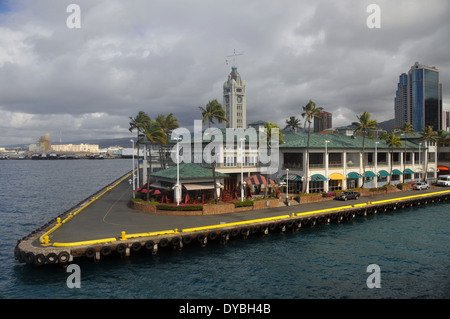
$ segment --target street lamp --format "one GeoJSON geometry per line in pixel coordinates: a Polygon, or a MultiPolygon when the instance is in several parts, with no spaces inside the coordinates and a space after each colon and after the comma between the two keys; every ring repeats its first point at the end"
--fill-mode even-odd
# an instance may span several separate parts
{"type": "Polygon", "coordinates": [[[419,176],[419,181],[423,180],[422,179],[422,172],[421,157],[421,147],[422,143],[419,143],[419,169],[420,167],[419,176]]]}
{"type": "Polygon", "coordinates": [[[134,159],[134,141],[133,139],[129,140],[132,142],[132,167],[133,183],[133,188],[132,186],[133,192],[133,198],[135,198],[135,171],[134,164],[135,166],[134,159]]]}
{"type": "Polygon", "coordinates": [[[288,173],[289,175],[289,170],[290,169],[286,168],[286,200],[289,204],[288,185],[289,187],[289,178],[288,173]]]}
{"type": "MultiPolygon", "coordinates": [[[[377,147],[379,143],[377,140],[375,143],[375,166],[374,164],[375,169],[375,173],[377,176],[375,177],[376,179],[374,183],[374,187],[377,187],[377,181],[378,177],[377,172],[377,147]]],[[[362,177],[365,178],[365,177],[366,176],[362,177]]]]}
{"type": "Polygon", "coordinates": [[[177,182],[175,190],[175,195],[177,203],[177,206],[179,206],[180,200],[181,190],[179,178],[179,141],[183,140],[180,138],[182,137],[172,138],[177,141],[177,152],[176,156],[177,160],[177,182]]]}
{"type": "Polygon", "coordinates": [[[241,201],[245,200],[244,199],[244,190],[243,183],[244,185],[243,174],[244,154],[244,148],[243,143],[245,140],[245,138],[240,138],[241,144],[241,201]]]}
{"type": "Polygon", "coordinates": [[[327,179],[325,183],[326,183],[325,187],[326,185],[325,191],[329,192],[328,191],[328,173],[328,151],[327,146],[330,141],[329,140],[325,140],[325,172],[326,179],[327,179]]]}

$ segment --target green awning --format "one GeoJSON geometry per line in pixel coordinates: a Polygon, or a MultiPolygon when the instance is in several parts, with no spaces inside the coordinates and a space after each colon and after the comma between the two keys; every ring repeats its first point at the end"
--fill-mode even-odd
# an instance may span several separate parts
{"type": "Polygon", "coordinates": [[[354,179],[361,178],[363,177],[359,174],[355,172],[350,172],[352,173],[347,174],[347,177],[350,179],[354,179]]]}
{"type": "MultiPolygon", "coordinates": [[[[301,176],[294,174],[289,174],[288,178],[290,182],[291,181],[296,182],[298,181],[301,181],[301,176]]],[[[284,175],[280,177],[280,180],[284,180],[286,179],[286,175],[284,175]]]]}
{"type": "Polygon", "coordinates": [[[403,175],[403,174],[400,170],[396,169],[395,168],[392,172],[393,175],[403,175]]]}
{"type": "Polygon", "coordinates": [[[405,170],[405,174],[414,174],[415,172],[408,168],[408,169],[405,170]]]}
{"type": "Polygon", "coordinates": [[[312,174],[311,181],[326,181],[326,179],[323,175],[319,174],[314,174],[313,176],[312,174]]]}
{"type": "Polygon", "coordinates": [[[380,176],[385,177],[390,175],[387,171],[383,170],[380,170],[379,173],[380,176]]]}
{"type": "Polygon", "coordinates": [[[366,179],[367,177],[371,178],[376,177],[376,174],[371,171],[366,171],[365,174],[366,179]]]}

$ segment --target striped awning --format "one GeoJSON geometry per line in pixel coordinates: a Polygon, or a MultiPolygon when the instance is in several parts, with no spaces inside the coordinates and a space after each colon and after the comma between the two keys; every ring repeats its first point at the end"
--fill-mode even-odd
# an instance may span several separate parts
{"type": "Polygon", "coordinates": [[[351,179],[355,179],[362,178],[362,177],[359,173],[355,172],[349,172],[351,173],[347,174],[348,178],[351,179]]]}
{"type": "Polygon", "coordinates": [[[311,181],[325,181],[327,180],[323,175],[319,174],[314,174],[313,176],[312,174],[311,181]]]}
{"type": "MultiPolygon", "coordinates": [[[[267,180],[265,176],[260,174],[255,174],[243,180],[249,185],[263,185],[267,184],[267,180]]],[[[271,184],[275,184],[275,182],[271,179],[269,177],[269,183],[271,184]]]]}
{"type": "Polygon", "coordinates": [[[330,175],[330,179],[333,180],[341,180],[345,179],[345,176],[341,175],[343,174],[338,173],[334,173],[330,175]]]}
{"type": "Polygon", "coordinates": [[[396,169],[395,168],[392,172],[393,175],[403,175],[403,174],[400,170],[396,169]]]}
{"type": "Polygon", "coordinates": [[[390,175],[387,171],[383,170],[380,170],[379,173],[380,176],[385,177],[390,175]]]}
{"type": "Polygon", "coordinates": [[[444,171],[446,170],[447,172],[449,169],[449,167],[443,166],[439,165],[441,166],[436,167],[441,171],[445,170],[444,171]]]}
{"type": "Polygon", "coordinates": [[[288,175],[288,180],[291,181],[298,182],[296,181],[301,181],[301,176],[300,176],[296,174],[287,174],[280,177],[281,180],[286,180],[286,176],[288,175]]]}
{"type": "Polygon", "coordinates": [[[408,168],[405,170],[405,174],[414,174],[414,170],[413,172],[412,170],[408,168]]]}

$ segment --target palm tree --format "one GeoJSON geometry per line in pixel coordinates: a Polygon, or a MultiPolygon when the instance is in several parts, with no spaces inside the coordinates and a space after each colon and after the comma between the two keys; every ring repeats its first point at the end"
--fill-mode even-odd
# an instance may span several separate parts
{"type": "Polygon", "coordinates": [[[139,144],[140,138],[138,137],[142,134],[143,130],[143,127],[148,124],[151,120],[149,116],[143,111],[139,111],[135,118],[130,117],[129,130],[131,132],[134,130],[138,131],[137,132],[137,142],[136,140],[137,154],[138,168],[137,173],[138,181],[138,185],[142,185],[140,184],[139,163],[139,144]]]}
{"type": "Polygon", "coordinates": [[[430,125],[426,125],[420,133],[420,141],[425,141],[426,143],[426,149],[425,162],[426,160],[425,172],[424,176],[422,180],[425,183],[428,171],[428,155],[429,151],[428,150],[430,141],[431,142],[437,142],[438,137],[437,139],[438,134],[434,131],[433,132],[433,127],[430,125]]]}
{"type": "Polygon", "coordinates": [[[436,139],[437,137],[437,145],[438,149],[437,156],[437,161],[439,160],[440,150],[441,146],[445,146],[450,140],[450,133],[443,130],[439,130],[438,129],[436,139]]]}
{"type": "MultiPolygon", "coordinates": [[[[208,121],[208,126],[209,128],[212,122],[214,125],[214,120],[218,120],[219,123],[222,123],[223,121],[228,122],[228,120],[225,116],[226,113],[223,109],[221,104],[215,99],[207,103],[206,108],[199,106],[203,118],[202,125],[205,125],[207,119],[208,121]]],[[[218,199],[216,187],[217,187],[215,171],[215,161],[214,159],[211,161],[213,178],[214,187],[213,194],[215,203],[218,204],[218,199]]]]}
{"type": "Polygon", "coordinates": [[[312,121],[313,118],[323,119],[319,116],[319,113],[324,109],[321,107],[316,107],[316,105],[313,101],[309,100],[308,104],[304,106],[303,107],[303,111],[302,116],[305,120],[304,125],[305,128],[308,123],[307,138],[306,159],[305,184],[303,188],[305,193],[308,193],[309,191],[308,170],[309,172],[309,154],[310,132],[310,128],[312,121]]]}
{"type": "Polygon", "coordinates": [[[370,118],[370,113],[366,111],[359,116],[357,116],[358,122],[352,122],[352,125],[356,126],[354,133],[355,136],[362,136],[362,145],[363,167],[363,176],[362,187],[364,187],[365,177],[365,140],[366,136],[369,138],[374,138],[370,131],[375,129],[379,126],[376,120],[370,118]]]}
{"type": "Polygon", "coordinates": [[[396,133],[392,133],[390,134],[384,135],[384,139],[386,143],[391,150],[390,170],[390,175],[389,186],[391,183],[392,179],[392,175],[393,157],[393,148],[396,147],[401,147],[402,145],[401,141],[399,137],[394,134],[396,133]]]}
{"type": "MultiPolygon", "coordinates": [[[[156,121],[150,121],[143,126],[143,132],[145,136],[151,144],[158,144],[165,145],[167,140],[165,135],[164,132],[156,121]]],[[[151,170],[151,165],[152,161],[151,156],[151,147],[149,147],[149,162],[147,178],[147,194],[149,193],[150,180],[151,170]]],[[[149,196],[147,195],[147,201],[149,201],[149,196]]]]}
{"type": "Polygon", "coordinates": [[[301,126],[301,121],[294,116],[292,116],[288,119],[290,120],[286,120],[286,125],[284,129],[290,128],[296,133],[298,128],[302,127],[301,126]]]}
{"type": "MultiPolygon", "coordinates": [[[[159,114],[155,120],[159,125],[163,132],[164,132],[166,140],[166,145],[168,144],[170,133],[175,129],[179,127],[178,120],[177,118],[173,116],[173,113],[170,113],[166,116],[159,114]]],[[[166,162],[165,164],[166,155],[166,151],[164,145],[160,144],[160,156],[161,166],[166,169],[166,162]]]]}
{"type": "Polygon", "coordinates": [[[407,134],[414,134],[414,129],[412,124],[408,122],[405,122],[403,127],[401,130],[401,131],[404,135],[405,139],[404,148],[404,153],[403,178],[403,183],[405,182],[405,178],[406,162],[407,141],[407,134]]]}
{"type": "MultiPolygon", "coordinates": [[[[274,123],[271,123],[269,120],[265,126],[266,132],[266,133],[264,137],[266,141],[267,145],[267,152],[269,155],[271,151],[272,131],[274,129],[278,129],[279,134],[278,135],[279,144],[283,143],[282,135],[280,127],[274,123]]],[[[269,184],[265,184],[265,197],[267,197],[268,185],[269,184]]],[[[269,181],[268,171],[267,169],[266,178],[266,183],[269,181]]]]}
{"type": "Polygon", "coordinates": [[[208,102],[208,103],[205,108],[200,106],[198,107],[201,111],[203,119],[202,123],[204,126],[207,119],[208,121],[208,127],[210,127],[210,123],[215,124],[213,120],[218,120],[219,123],[222,123],[223,121],[228,122],[228,119],[224,116],[226,115],[225,110],[223,110],[222,106],[216,99],[213,100],[208,102]]]}

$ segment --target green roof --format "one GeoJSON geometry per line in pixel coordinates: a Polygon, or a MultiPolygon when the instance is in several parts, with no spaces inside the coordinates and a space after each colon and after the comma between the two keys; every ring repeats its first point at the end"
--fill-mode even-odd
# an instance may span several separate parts
{"type": "MultiPolygon", "coordinates": [[[[212,179],[213,177],[211,168],[204,167],[199,164],[189,163],[180,163],[179,166],[179,173],[180,179],[212,179]]],[[[177,180],[177,166],[175,166],[162,170],[155,172],[151,174],[152,177],[156,177],[177,180]]],[[[217,178],[221,178],[228,177],[228,174],[221,173],[216,170],[215,174],[217,178]]]]}
{"type": "MultiPolygon", "coordinates": [[[[317,134],[311,133],[309,145],[310,149],[318,149],[325,150],[325,141],[329,141],[327,145],[328,150],[333,149],[362,149],[363,138],[360,136],[355,137],[337,133],[323,134],[317,134]]],[[[308,133],[283,132],[283,139],[284,143],[280,144],[280,148],[307,148],[308,133]]],[[[375,139],[365,138],[364,143],[365,149],[375,149],[375,144],[378,149],[391,150],[384,140],[380,139],[375,139]],[[378,144],[374,143],[378,141],[378,144]]],[[[407,139],[407,149],[418,149],[419,145],[407,139]]],[[[394,148],[394,150],[402,151],[404,148],[404,144],[399,148],[394,148]]]]}
{"type": "Polygon", "coordinates": [[[312,174],[311,180],[314,181],[325,181],[327,180],[323,175],[319,174],[314,174],[313,176],[312,174]]]}

